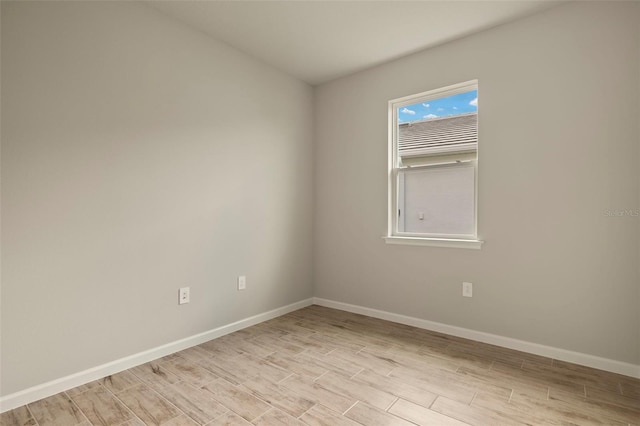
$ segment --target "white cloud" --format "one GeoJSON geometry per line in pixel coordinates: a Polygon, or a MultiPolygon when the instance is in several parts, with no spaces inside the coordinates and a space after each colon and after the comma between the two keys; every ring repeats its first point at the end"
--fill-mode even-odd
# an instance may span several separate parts
{"type": "Polygon", "coordinates": [[[415,115],[416,112],[405,107],[405,108],[401,110],[401,112],[406,114],[415,115]]]}
{"type": "Polygon", "coordinates": [[[439,117],[437,116],[439,115],[431,114],[427,114],[429,115],[425,115],[423,118],[431,119],[439,117]]]}
{"type": "Polygon", "coordinates": [[[442,108],[438,108],[437,111],[444,111],[444,109],[442,108]]]}
{"type": "Polygon", "coordinates": [[[431,107],[429,106],[431,105],[427,103],[423,103],[422,105],[427,108],[431,107]]]}
{"type": "Polygon", "coordinates": [[[455,106],[452,108],[455,110],[459,109],[455,106]]]}
{"type": "Polygon", "coordinates": [[[478,99],[476,96],[476,98],[469,102],[469,105],[476,106],[477,108],[478,104],[478,99]]]}

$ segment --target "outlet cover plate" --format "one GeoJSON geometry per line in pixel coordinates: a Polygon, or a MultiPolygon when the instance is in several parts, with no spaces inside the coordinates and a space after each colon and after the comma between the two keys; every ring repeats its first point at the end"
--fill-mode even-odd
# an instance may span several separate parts
{"type": "Polygon", "coordinates": [[[185,304],[190,302],[190,287],[184,287],[179,289],[179,304],[185,304]]]}
{"type": "Polygon", "coordinates": [[[246,288],[246,276],[239,276],[238,279],[238,290],[245,290],[246,288]]]}
{"type": "Polygon", "coordinates": [[[473,284],[469,282],[463,282],[462,289],[462,295],[465,297],[472,297],[473,295],[473,284]]]}

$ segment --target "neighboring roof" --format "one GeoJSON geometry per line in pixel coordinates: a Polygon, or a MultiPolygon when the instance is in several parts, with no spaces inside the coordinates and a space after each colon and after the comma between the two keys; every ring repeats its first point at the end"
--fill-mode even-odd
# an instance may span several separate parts
{"type": "Polygon", "coordinates": [[[477,112],[433,119],[429,119],[399,124],[399,155],[404,158],[431,155],[437,155],[461,152],[475,152],[477,148],[478,137],[477,126],[477,112]]]}

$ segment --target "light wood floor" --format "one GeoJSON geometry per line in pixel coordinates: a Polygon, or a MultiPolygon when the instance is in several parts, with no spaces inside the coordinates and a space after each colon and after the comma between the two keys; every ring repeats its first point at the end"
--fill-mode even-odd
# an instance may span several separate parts
{"type": "Polygon", "coordinates": [[[552,425],[640,425],[640,380],[362,316],[316,306],[312,306],[275,319],[5,413],[0,417],[2,425],[83,425],[281,425],[509,425],[513,424],[552,425]]]}

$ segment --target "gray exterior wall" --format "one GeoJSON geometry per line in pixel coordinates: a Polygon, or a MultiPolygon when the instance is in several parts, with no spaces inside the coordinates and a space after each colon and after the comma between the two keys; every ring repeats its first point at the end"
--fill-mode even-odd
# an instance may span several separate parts
{"type": "Polygon", "coordinates": [[[398,188],[398,207],[401,211],[398,222],[398,230],[402,232],[430,234],[465,235],[469,236],[475,234],[475,168],[473,164],[464,163],[460,165],[449,165],[400,173],[398,188]]]}

